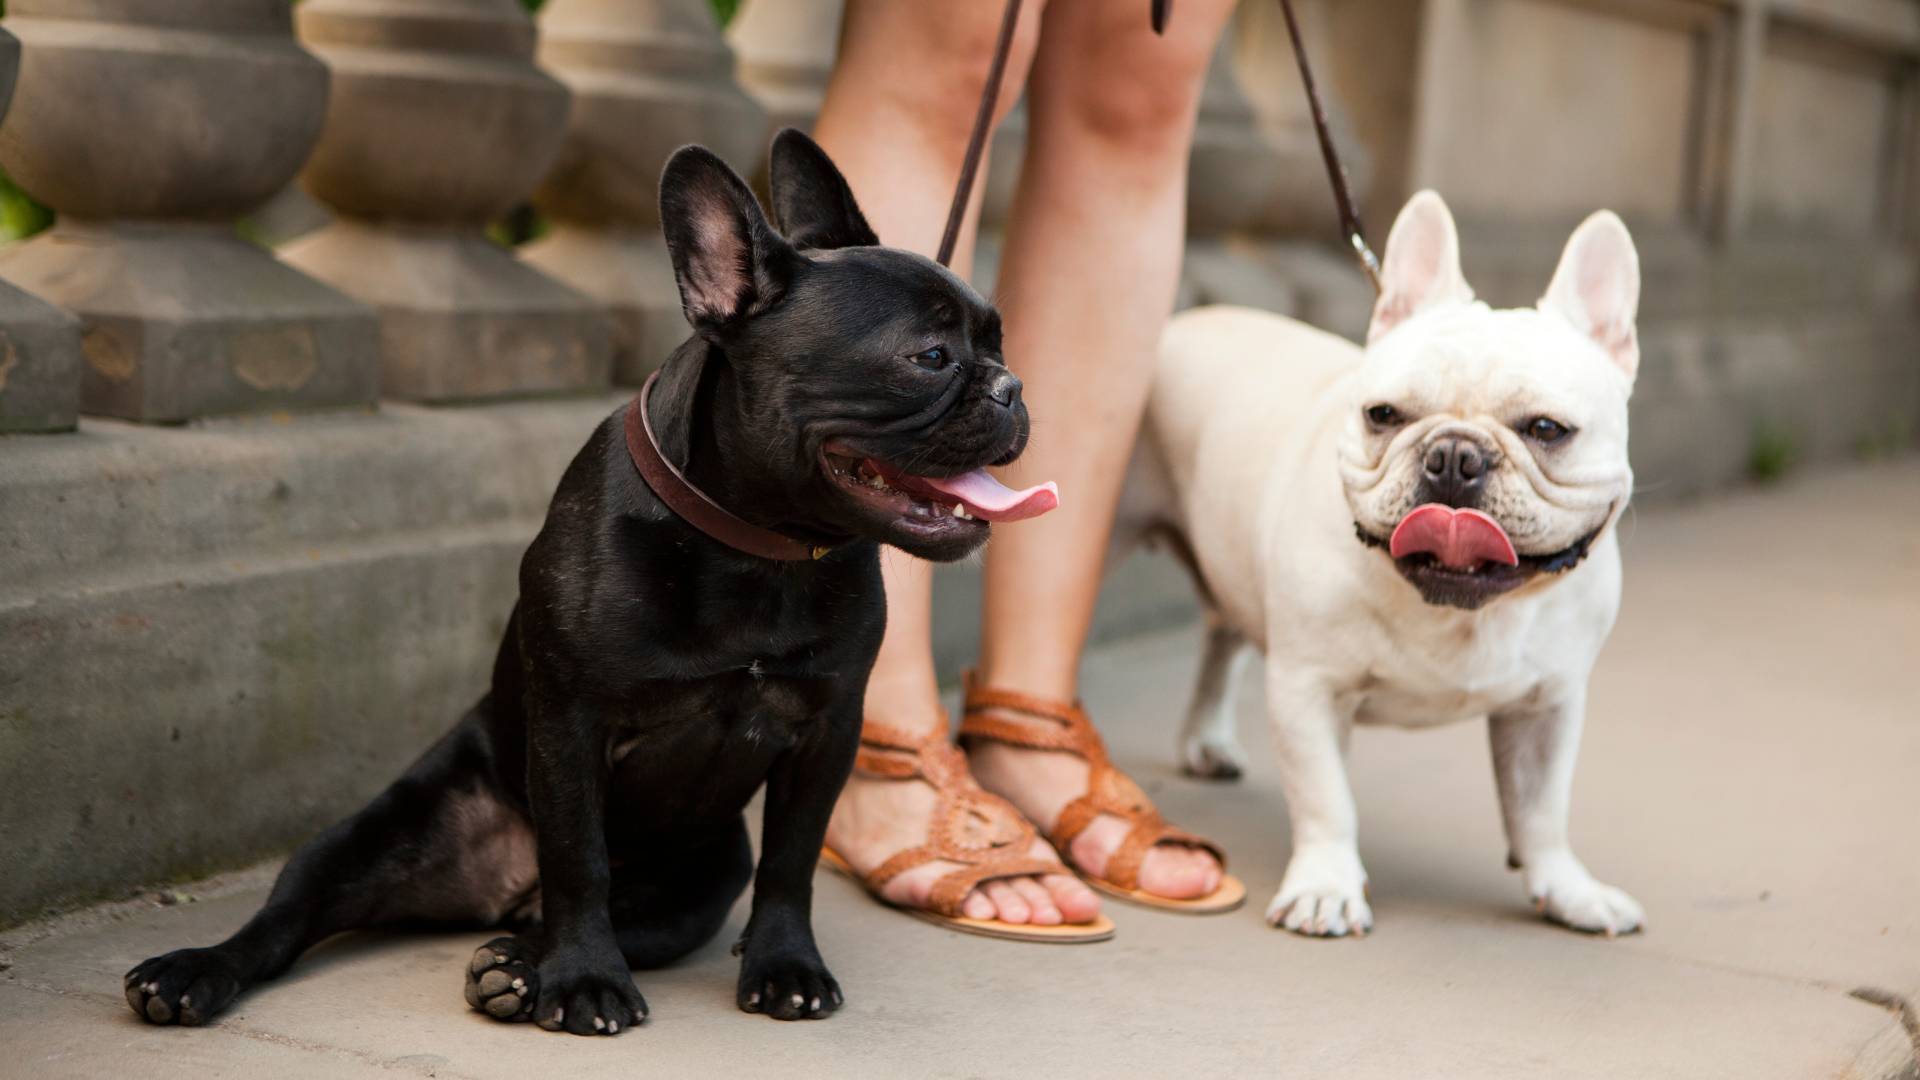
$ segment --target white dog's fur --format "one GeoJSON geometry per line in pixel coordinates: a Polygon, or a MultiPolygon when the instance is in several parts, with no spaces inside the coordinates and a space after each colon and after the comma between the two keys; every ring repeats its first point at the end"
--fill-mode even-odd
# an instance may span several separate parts
{"type": "Polygon", "coordinates": [[[1181,313],[1168,327],[1118,539],[1168,533],[1201,580],[1211,611],[1202,672],[1181,744],[1185,767],[1201,775],[1236,776],[1245,757],[1234,735],[1231,687],[1251,644],[1265,652],[1267,697],[1292,828],[1293,855],[1266,915],[1271,923],[1314,936],[1365,932],[1372,924],[1344,756],[1352,723],[1422,726],[1487,716],[1510,858],[1522,868],[1527,893],[1547,916],[1572,927],[1614,935],[1641,927],[1643,910],[1629,895],[1594,878],[1568,846],[1568,800],[1591,668],[1616,615],[1622,578],[1615,529],[1633,486],[1627,460],[1627,402],[1639,356],[1634,323],[1639,288],[1637,258],[1624,225],[1610,212],[1595,213],[1573,235],[1537,309],[1493,310],[1475,301],[1459,270],[1456,227],[1439,196],[1423,191],[1399,215],[1389,241],[1367,348],[1274,314],[1225,306],[1181,313]],[[1479,507],[1501,523],[1521,556],[1546,556],[1591,537],[1584,560],[1561,572],[1542,574],[1473,610],[1427,602],[1388,556],[1383,543],[1414,505],[1426,445],[1437,435],[1469,436],[1494,459],[1479,507]],[[1542,415],[1575,429],[1555,446],[1523,434],[1542,415]],[[1375,404],[1392,404],[1405,421],[1383,429],[1364,415],[1375,404]]]}

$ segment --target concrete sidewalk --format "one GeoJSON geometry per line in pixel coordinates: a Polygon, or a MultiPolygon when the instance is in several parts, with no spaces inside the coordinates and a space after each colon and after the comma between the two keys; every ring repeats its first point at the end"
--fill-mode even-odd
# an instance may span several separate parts
{"type": "Polygon", "coordinates": [[[1183,630],[1102,647],[1090,659],[1087,695],[1116,752],[1174,819],[1223,841],[1253,893],[1247,908],[1224,917],[1188,918],[1116,907],[1117,939],[1090,947],[1032,946],[961,937],[872,905],[847,881],[819,878],[817,931],[850,1003],[828,1022],[783,1024],[734,1011],[728,932],[677,969],[640,975],[654,1019],[617,1039],[579,1039],[484,1020],[461,1001],[462,963],[482,935],[342,938],[316,951],[285,980],[243,999],[211,1029],[148,1028],[121,999],[120,974],[151,953],[223,937],[261,901],[267,869],[181,890],[187,903],[132,902],[10,932],[0,947],[0,1075],[11,1077],[602,1076],[821,1076],[1862,1077],[1919,1076],[1893,1013],[1849,996],[1863,986],[1920,999],[1920,715],[1912,689],[1920,663],[1920,459],[1802,476],[1785,487],[1639,514],[1626,522],[1627,593],[1624,615],[1600,666],[1576,795],[1575,838],[1588,864],[1646,904],[1650,930],[1615,942],[1585,937],[1537,922],[1507,871],[1482,727],[1358,733],[1353,765],[1378,928],[1367,940],[1308,941],[1265,928],[1260,917],[1288,853],[1283,803],[1268,764],[1257,692],[1246,695],[1245,733],[1257,763],[1244,783],[1215,787],[1177,777],[1170,748],[1193,668],[1194,634],[1183,630]]]}

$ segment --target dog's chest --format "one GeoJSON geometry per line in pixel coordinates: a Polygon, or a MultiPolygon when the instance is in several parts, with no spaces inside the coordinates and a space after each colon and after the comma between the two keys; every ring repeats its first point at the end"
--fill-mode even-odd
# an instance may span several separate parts
{"type": "Polygon", "coordinates": [[[1521,640],[1514,634],[1457,631],[1447,634],[1396,640],[1394,647],[1382,649],[1355,690],[1352,713],[1358,723],[1415,727],[1435,725],[1480,717],[1527,698],[1536,691],[1545,675],[1531,659],[1521,640]]]}
{"type": "Polygon", "coordinates": [[[696,680],[652,683],[608,732],[606,754],[617,788],[638,793],[648,802],[670,807],[695,819],[736,812],[759,786],[776,757],[823,734],[839,694],[836,676],[781,674],[762,662],[750,662],[742,668],[696,680]]]}

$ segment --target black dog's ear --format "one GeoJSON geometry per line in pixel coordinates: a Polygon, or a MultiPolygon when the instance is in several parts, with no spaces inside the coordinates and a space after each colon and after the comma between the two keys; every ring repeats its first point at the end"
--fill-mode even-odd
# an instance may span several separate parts
{"type": "Polygon", "coordinates": [[[763,311],[777,301],[789,282],[795,254],[791,246],[771,227],[746,183],[719,158],[701,146],[686,146],[675,152],[666,165],[660,183],[660,213],[662,226],[688,322],[704,335],[719,332],[737,320],[763,311]]]}
{"type": "Polygon", "coordinates": [[[856,246],[873,246],[880,243],[858,207],[851,190],[839,170],[816,143],[797,129],[785,128],[776,135],[771,151],[770,184],[775,220],[786,237],[798,248],[833,249],[856,246]]]}

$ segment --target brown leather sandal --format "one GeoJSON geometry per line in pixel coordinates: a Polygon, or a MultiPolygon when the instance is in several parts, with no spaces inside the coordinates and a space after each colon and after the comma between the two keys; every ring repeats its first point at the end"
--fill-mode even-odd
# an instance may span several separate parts
{"type": "Polygon", "coordinates": [[[864,877],[855,872],[847,860],[829,847],[822,850],[823,864],[862,883],[874,897],[924,920],[958,931],[1005,939],[1057,943],[1088,943],[1107,940],[1114,935],[1114,924],[1103,914],[1088,922],[1046,926],[964,916],[962,902],[982,882],[998,878],[1062,873],[1063,865],[1028,855],[1038,834],[1010,804],[978,787],[969,773],[964,756],[948,739],[944,723],[925,735],[910,734],[868,721],[864,725],[854,770],[864,776],[902,780],[922,779],[938,792],[926,843],[897,852],[864,877]],[[960,864],[933,884],[925,908],[892,904],[880,895],[884,884],[900,874],[935,860],[960,864]]]}
{"type": "Polygon", "coordinates": [[[993,740],[1015,746],[1069,753],[1084,759],[1090,767],[1088,791],[1065,805],[1047,835],[1062,859],[1073,865],[1070,842],[1101,814],[1110,814],[1131,823],[1128,833],[1106,862],[1104,877],[1096,877],[1077,865],[1074,870],[1092,887],[1117,898],[1153,908],[1196,914],[1222,913],[1239,907],[1247,897],[1244,883],[1226,872],[1226,853],[1213,842],[1167,824],[1139,786],[1111,763],[1100,737],[1080,703],[1064,704],[981,686],[971,670],[965,676],[965,713],[959,737],[993,740]],[[1219,886],[1210,895],[1191,899],[1164,898],[1139,888],[1138,874],[1147,852],[1163,842],[1205,849],[1219,860],[1223,872],[1219,886]],[[1022,719],[1009,718],[1006,713],[1020,714],[1022,719]]]}

